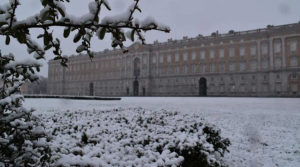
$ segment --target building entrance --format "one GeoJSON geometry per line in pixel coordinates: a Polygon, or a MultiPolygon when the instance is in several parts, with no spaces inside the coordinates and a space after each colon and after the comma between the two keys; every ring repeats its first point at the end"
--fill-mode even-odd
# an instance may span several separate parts
{"type": "Polygon", "coordinates": [[[207,82],[206,78],[202,78],[204,77],[200,78],[199,83],[199,96],[207,96],[207,82]]]}
{"type": "Polygon", "coordinates": [[[138,80],[135,80],[133,83],[133,96],[138,96],[139,94],[139,84],[138,80]]]}
{"type": "Polygon", "coordinates": [[[89,94],[90,96],[94,96],[94,84],[92,83],[90,83],[89,88],[89,94]]]}

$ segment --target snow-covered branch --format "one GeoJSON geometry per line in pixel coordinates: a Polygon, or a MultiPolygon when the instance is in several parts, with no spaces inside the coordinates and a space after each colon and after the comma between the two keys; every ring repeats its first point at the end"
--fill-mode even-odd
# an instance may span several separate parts
{"type": "Polygon", "coordinates": [[[141,12],[139,5],[140,0],[134,0],[133,4],[129,6],[128,10],[124,13],[115,16],[105,17],[100,18],[101,9],[104,5],[105,9],[112,10],[107,0],[95,0],[88,4],[89,10],[90,12],[80,17],[76,17],[68,13],[64,4],[69,2],[69,0],[41,0],[41,4],[44,8],[36,14],[29,17],[23,20],[18,20],[15,14],[16,9],[21,6],[18,0],[12,0],[5,5],[0,6],[0,35],[6,36],[6,44],[10,44],[10,37],[17,39],[19,43],[24,44],[28,47],[28,53],[30,54],[34,52],[34,57],[37,59],[44,58],[45,52],[48,50],[52,49],[55,56],[55,59],[60,60],[62,65],[66,66],[67,60],[62,56],[62,52],[60,48],[60,42],[59,38],[53,39],[53,33],[48,30],[53,27],[64,27],[64,37],[69,39],[69,33],[75,31],[76,33],[73,39],[74,44],[81,41],[81,44],[76,48],[77,53],[84,52],[88,53],[91,58],[93,57],[92,51],[90,51],[91,45],[90,41],[92,37],[97,35],[101,41],[107,32],[113,36],[111,46],[123,48],[125,40],[128,38],[133,41],[135,36],[145,44],[145,38],[143,37],[143,33],[151,30],[155,30],[165,32],[169,32],[170,28],[166,26],[159,24],[153,19],[146,18],[145,20],[141,21],[134,19],[134,13],[137,11],[141,12]],[[44,39],[44,46],[40,48],[31,38],[30,29],[41,29],[45,32],[37,37],[44,39]],[[131,31],[131,36],[126,35],[124,30],[131,31]]]}

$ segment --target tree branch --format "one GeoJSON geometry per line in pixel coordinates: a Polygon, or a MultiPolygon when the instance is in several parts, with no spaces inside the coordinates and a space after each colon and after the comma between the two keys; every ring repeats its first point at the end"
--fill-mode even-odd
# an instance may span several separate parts
{"type": "MultiPolygon", "coordinates": [[[[61,22],[54,22],[56,23],[47,24],[43,24],[37,25],[38,24],[29,25],[19,25],[14,28],[21,29],[27,29],[36,28],[40,28],[45,29],[43,28],[58,27],[63,27],[78,28],[82,28],[82,27],[86,28],[90,28],[93,26],[97,28],[127,28],[136,30],[140,30],[144,31],[153,30],[153,28],[149,27],[140,27],[125,25],[117,25],[99,24],[91,24],[93,23],[87,24],[73,24],[61,22]]],[[[168,32],[170,31],[169,29],[157,28],[155,30],[164,32],[168,32]]],[[[0,34],[0,35],[4,35],[5,34],[0,34]]]]}

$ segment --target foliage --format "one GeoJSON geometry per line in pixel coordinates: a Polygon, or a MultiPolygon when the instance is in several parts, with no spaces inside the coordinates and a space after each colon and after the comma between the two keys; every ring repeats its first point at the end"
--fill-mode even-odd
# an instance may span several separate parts
{"type": "Polygon", "coordinates": [[[92,37],[97,36],[101,41],[107,33],[112,34],[112,40],[111,47],[118,47],[124,48],[123,42],[127,39],[134,41],[136,35],[144,44],[145,40],[142,33],[151,30],[156,30],[166,32],[170,31],[168,27],[157,24],[154,20],[150,18],[140,21],[133,17],[136,11],[142,12],[138,5],[140,0],[134,0],[134,2],[125,13],[117,16],[100,18],[99,15],[103,7],[110,11],[111,9],[107,0],[95,0],[89,4],[89,13],[79,18],[77,18],[67,13],[64,4],[69,2],[69,0],[41,0],[41,4],[43,8],[40,12],[24,20],[18,21],[16,15],[16,11],[20,4],[19,0],[10,0],[8,4],[0,6],[0,35],[6,37],[6,44],[10,44],[10,38],[14,38],[21,44],[25,44],[28,49],[28,53],[34,53],[34,57],[37,59],[42,59],[45,55],[45,51],[52,49],[52,51],[55,56],[54,60],[60,60],[62,65],[67,66],[67,57],[62,56],[61,44],[59,38],[54,37],[52,27],[64,27],[64,38],[70,38],[69,36],[71,32],[76,32],[73,38],[74,43],[81,41],[81,44],[77,47],[76,52],[80,53],[85,52],[92,58],[94,53],[90,50],[92,37]],[[43,46],[41,46],[31,38],[30,29],[40,29],[44,32],[36,37],[43,39],[43,46]]]}
{"type": "MultiPolygon", "coordinates": [[[[16,12],[21,5],[19,0],[9,0],[6,4],[0,6],[0,36],[5,38],[5,44],[9,46],[11,39],[14,39],[20,44],[26,45],[28,53],[33,55],[36,60],[44,59],[46,52],[51,50],[55,56],[54,60],[60,60],[62,66],[67,66],[68,57],[62,56],[60,38],[54,37],[53,27],[64,27],[63,38],[71,38],[70,33],[75,32],[73,39],[74,43],[82,42],[75,51],[79,53],[86,52],[93,59],[93,53],[90,49],[92,36],[97,36],[101,41],[107,33],[112,35],[112,47],[118,47],[123,48],[125,53],[123,42],[127,39],[134,41],[136,35],[144,44],[145,40],[142,33],[151,30],[156,30],[166,32],[170,32],[168,27],[158,25],[153,19],[149,18],[141,22],[134,18],[133,16],[136,11],[142,12],[138,5],[140,0],[135,0],[126,13],[112,17],[105,17],[100,19],[99,14],[103,9],[112,10],[107,0],[95,0],[89,4],[89,13],[79,18],[77,18],[67,13],[64,4],[69,2],[69,0],[40,0],[43,9],[36,14],[23,20],[18,20],[16,12]],[[32,37],[31,30],[39,28],[43,32],[35,38],[43,40],[43,46],[39,45],[32,37]]],[[[4,162],[9,166],[45,166],[50,156],[50,151],[47,146],[47,141],[45,137],[45,133],[41,124],[32,114],[33,110],[28,110],[22,107],[23,96],[20,93],[20,87],[24,82],[28,80],[33,82],[38,79],[34,72],[39,71],[40,64],[32,61],[16,62],[13,55],[4,55],[0,54],[0,75],[2,84],[0,90],[0,167],[4,162]]]]}
{"type": "Polygon", "coordinates": [[[46,136],[43,130],[43,125],[32,115],[33,109],[28,110],[22,107],[23,96],[19,94],[20,92],[20,87],[26,80],[33,81],[37,80],[38,77],[34,74],[40,67],[39,63],[30,61],[24,62],[15,62],[13,55],[2,55],[0,51],[0,68],[1,80],[2,82],[0,86],[0,164],[5,163],[6,165],[21,166],[35,166],[38,164],[45,164],[49,159],[50,155],[50,151],[46,141],[46,136]]]}
{"type": "MultiPolygon", "coordinates": [[[[205,153],[205,146],[202,144],[197,143],[195,146],[185,148],[180,150],[180,147],[175,147],[170,149],[174,151],[177,153],[177,154],[184,157],[184,160],[181,165],[183,167],[196,167],[200,166],[205,167],[210,167],[227,166],[218,160],[216,161],[209,159],[209,155],[205,153]]],[[[207,125],[203,127],[204,136],[206,136],[206,141],[211,144],[213,145],[213,149],[216,154],[219,154],[219,156],[223,157],[226,151],[230,151],[226,148],[231,144],[228,138],[222,138],[220,132],[220,130],[215,127],[211,125],[207,125]]],[[[197,130],[196,126],[195,129],[193,130],[197,130]]]]}
{"type": "Polygon", "coordinates": [[[152,166],[169,167],[173,166],[192,167],[204,166],[205,167],[226,166],[222,159],[230,143],[228,139],[221,136],[220,130],[212,125],[208,124],[197,114],[186,114],[162,110],[156,111],[140,108],[120,108],[116,109],[85,111],[81,110],[67,111],[58,110],[46,115],[41,116],[41,119],[50,127],[49,130],[55,131],[57,137],[51,145],[54,151],[52,160],[54,166],[129,166],[152,166]],[[63,141],[68,140],[68,144],[56,141],[63,141]]]}

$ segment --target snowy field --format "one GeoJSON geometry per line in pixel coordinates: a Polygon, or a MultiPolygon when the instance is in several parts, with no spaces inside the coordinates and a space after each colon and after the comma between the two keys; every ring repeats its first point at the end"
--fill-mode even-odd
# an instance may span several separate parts
{"type": "MultiPolygon", "coordinates": [[[[214,124],[222,130],[222,136],[229,138],[232,144],[229,148],[230,152],[225,154],[225,161],[229,166],[240,167],[259,167],[263,166],[270,167],[295,167],[300,166],[300,98],[206,98],[186,97],[182,98],[178,97],[126,97],[119,101],[96,101],[49,99],[26,99],[25,104],[26,107],[33,106],[36,110],[35,115],[41,114],[41,118],[50,118],[56,114],[65,114],[78,111],[92,113],[99,110],[106,111],[117,109],[132,110],[132,108],[142,108],[148,111],[158,112],[164,110],[173,112],[177,112],[190,115],[192,117],[195,113],[200,115],[206,121],[214,124]]],[[[46,124],[49,128],[53,128],[51,124],[46,124]]],[[[61,143],[69,141],[54,141],[61,143]]]]}

